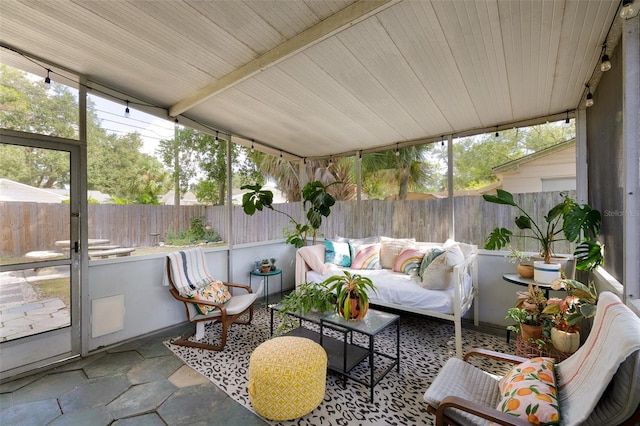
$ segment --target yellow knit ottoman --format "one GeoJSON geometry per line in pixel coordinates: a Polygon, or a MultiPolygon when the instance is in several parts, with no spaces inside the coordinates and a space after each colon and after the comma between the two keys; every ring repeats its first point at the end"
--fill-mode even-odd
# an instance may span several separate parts
{"type": "Polygon", "coordinates": [[[310,339],[299,337],[286,336],[271,339],[259,345],[253,352],[250,358],[248,389],[251,403],[258,414],[270,420],[290,420],[306,415],[315,409],[323,401],[325,390],[327,362],[327,354],[321,346],[310,339]]]}

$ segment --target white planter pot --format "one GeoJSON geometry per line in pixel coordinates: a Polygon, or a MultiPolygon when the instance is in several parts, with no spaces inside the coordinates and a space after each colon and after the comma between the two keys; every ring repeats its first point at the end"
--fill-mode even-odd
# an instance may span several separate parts
{"type": "Polygon", "coordinates": [[[576,351],[579,347],[580,343],[580,336],[579,332],[574,332],[570,333],[556,329],[554,326],[551,330],[551,340],[553,345],[558,351],[568,353],[572,353],[576,351]]]}
{"type": "Polygon", "coordinates": [[[561,263],[553,263],[547,264],[542,261],[534,261],[534,281],[540,284],[551,284],[555,280],[561,278],[561,263]]]}

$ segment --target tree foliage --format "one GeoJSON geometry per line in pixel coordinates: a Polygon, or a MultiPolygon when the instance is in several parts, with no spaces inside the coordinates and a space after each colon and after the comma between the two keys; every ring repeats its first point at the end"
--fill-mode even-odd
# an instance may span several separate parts
{"type": "MultiPolygon", "coordinates": [[[[226,196],[227,160],[227,147],[228,141],[224,138],[215,136],[186,127],[179,127],[173,139],[162,140],[156,152],[160,155],[164,164],[171,169],[174,182],[179,181],[179,187],[173,189],[182,194],[189,190],[193,190],[198,200],[202,203],[216,205],[224,205],[226,196]],[[178,160],[176,165],[176,155],[178,160]]],[[[257,176],[257,168],[247,154],[248,149],[232,143],[231,152],[232,171],[236,182],[242,184],[254,181],[257,176]]]]}
{"type": "MultiPolygon", "coordinates": [[[[138,133],[129,133],[119,137],[102,129],[93,104],[89,99],[87,110],[87,120],[88,188],[101,191],[129,203],[157,203],[158,195],[167,191],[167,173],[154,157],[141,153],[142,141],[138,133]]],[[[53,82],[50,90],[45,89],[41,81],[31,81],[25,73],[0,63],[0,127],[33,133],[78,140],[78,105],[77,96],[69,87],[53,82]]],[[[63,188],[70,183],[69,153],[3,144],[0,148],[0,176],[22,183],[43,188],[63,188]]]]}

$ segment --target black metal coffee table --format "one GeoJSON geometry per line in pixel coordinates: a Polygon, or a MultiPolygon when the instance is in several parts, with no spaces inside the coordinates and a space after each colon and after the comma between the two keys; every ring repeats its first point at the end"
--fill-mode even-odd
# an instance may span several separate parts
{"type": "MultiPolygon", "coordinates": [[[[400,369],[400,330],[399,315],[369,309],[364,319],[358,321],[346,320],[336,312],[321,313],[311,312],[303,315],[299,313],[286,313],[299,319],[301,326],[290,331],[287,335],[305,337],[320,343],[328,354],[328,369],[340,375],[343,379],[344,387],[348,378],[369,387],[371,403],[374,399],[374,388],[395,366],[398,373],[400,369]],[[381,352],[375,349],[375,337],[385,329],[394,324],[396,325],[396,351],[395,356],[381,352]],[[369,366],[368,377],[357,376],[351,373],[353,369],[367,358],[369,366]],[[391,361],[382,369],[376,372],[375,365],[375,356],[383,357],[391,361]],[[365,335],[368,341],[368,346],[362,346],[353,342],[353,333],[365,335]],[[325,329],[331,329],[342,335],[340,340],[326,335],[325,329]],[[303,326],[305,321],[320,326],[320,333],[303,326]]],[[[273,321],[274,312],[279,310],[280,305],[271,305],[271,334],[273,334],[273,321]]]]}

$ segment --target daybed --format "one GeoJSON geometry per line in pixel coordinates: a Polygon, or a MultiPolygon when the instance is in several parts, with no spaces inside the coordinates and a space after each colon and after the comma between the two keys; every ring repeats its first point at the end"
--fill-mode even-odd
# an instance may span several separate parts
{"type": "Polygon", "coordinates": [[[296,252],[296,286],[305,282],[320,282],[345,270],[371,278],[378,292],[369,294],[371,304],[443,319],[454,322],[456,355],[459,359],[462,355],[461,318],[474,305],[474,324],[478,326],[477,246],[460,243],[450,240],[444,243],[417,242],[413,239],[396,239],[385,237],[375,237],[361,240],[341,238],[325,240],[324,244],[302,247],[296,252]]]}

